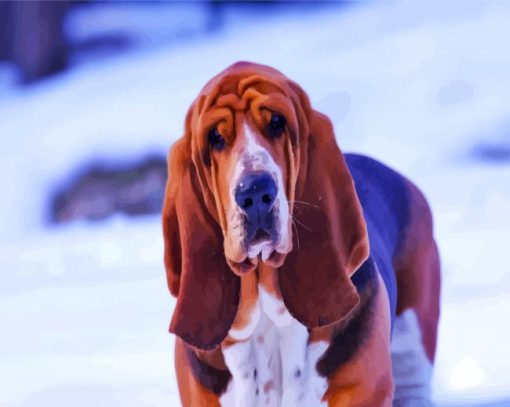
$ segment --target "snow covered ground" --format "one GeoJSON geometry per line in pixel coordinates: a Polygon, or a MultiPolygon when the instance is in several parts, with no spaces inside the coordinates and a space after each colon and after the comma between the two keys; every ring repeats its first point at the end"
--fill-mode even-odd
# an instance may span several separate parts
{"type": "MultiPolygon", "coordinates": [[[[332,117],[342,149],[367,153],[404,172],[424,190],[432,205],[443,267],[443,302],[433,397],[444,406],[510,405],[510,325],[510,262],[506,259],[510,235],[510,162],[490,160],[484,151],[506,152],[510,147],[510,5],[502,2],[360,3],[349,7],[298,8],[289,13],[227,8],[222,28],[189,41],[181,40],[81,63],[71,71],[28,88],[14,88],[7,79],[13,73],[6,67],[0,68],[0,186],[0,392],[0,406],[165,406],[178,404],[172,352],[173,338],[166,331],[174,302],[167,293],[162,262],[162,242],[158,217],[132,219],[118,217],[96,224],[77,223],[61,228],[48,228],[44,221],[50,192],[82,164],[96,157],[117,161],[155,151],[164,151],[181,134],[185,111],[204,82],[233,61],[250,60],[273,65],[301,84],[309,93],[315,106],[332,117]]],[[[76,35],[85,32],[78,17],[76,35]]]]}

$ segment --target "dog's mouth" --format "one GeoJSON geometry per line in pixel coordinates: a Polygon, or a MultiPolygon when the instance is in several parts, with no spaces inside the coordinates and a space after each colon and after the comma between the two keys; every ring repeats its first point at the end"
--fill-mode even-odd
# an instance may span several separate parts
{"type": "Polygon", "coordinates": [[[276,250],[272,250],[269,254],[267,258],[263,259],[261,254],[251,258],[247,257],[241,262],[234,262],[227,260],[230,267],[234,273],[240,276],[249,272],[254,271],[257,267],[260,261],[273,268],[277,268],[282,266],[286,256],[286,253],[281,253],[276,250]]]}
{"type": "Polygon", "coordinates": [[[250,243],[251,245],[263,242],[264,241],[270,241],[272,240],[270,232],[268,232],[265,230],[261,228],[257,228],[255,233],[250,243]]]}
{"type": "Polygon", "coordinates": [[[249,272],[255,270],[258,264],[258,258],[251,259],[247,257],[241,262],[234,262],[230,260],[226,259],[230,267],[234,273],[240,276],[249,272]]]}
{"type": "Polygon", "coordinates": [[[245,247],[248,248],[252,245],[264,240],[276,240],[278,234],[277,231],[277,223],[276,216],[273,210],[265,215],[258,217],[255,221],[244,218],[244,226],[246,234],[245,236],[244,243],[245,247]]]}
{"type": "Polygon", "coordinates": [[[286,253],[279,252],[276,238],[277,236],[276,232],[266,230],[262,228],[257,228],[252,234],[251,240],[245,245],[246,249],[246,256],[244,260],[240,262],[229,262],[229,263],[235,274],[241,275],[251,271],[255,270],[259,262],[263,262],[269,266],[276,268],[281,266],[286,256],[286,253]]]}
{"type": "Polygon", "coordinates": [[[288,251],[280,242],[279,221],[273,210],[263,218],[259,218],[256,224],[248,222],[246,218],[244,220],[244,237],[242,245],[245,256],[242,261],[228,260],[229,265],[235,274],[240,275],[247,273],[256,269],[259,263],[262,262],[267,265],[274,268],[280,267],[283,263],[288,251]]]}

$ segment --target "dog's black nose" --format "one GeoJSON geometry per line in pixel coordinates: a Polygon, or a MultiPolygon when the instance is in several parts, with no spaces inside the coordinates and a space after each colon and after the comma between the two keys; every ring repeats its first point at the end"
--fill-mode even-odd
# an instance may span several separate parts
{"type": "Polygon", "coordinates": [[[271,210],[277,191],[276,185],[272,177],[267,173],[251,173],[244,176],[239,183],[235,191],[235,198],[236,202],[246,215],[247,219],[250,223],[262,226],[271,210]]]}

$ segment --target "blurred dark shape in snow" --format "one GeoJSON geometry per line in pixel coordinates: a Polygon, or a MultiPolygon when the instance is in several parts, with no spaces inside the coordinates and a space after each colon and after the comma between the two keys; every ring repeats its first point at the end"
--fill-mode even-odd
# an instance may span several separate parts
{"type": "Polygon", "coordinates": [[[14,1],[2,3],[0,9],[0,59],[12,60],[20,70],[20,83],[27,83],[60,72],[68,66],[68,48],[63,31],[63,21],[68,8],[68,1],[49,2],[45,1],[14,1]]]}
{"type": "Polygon", "coordinates": [[[471,155],[478,160],[490,163],[501,164],[505,164],[510,163],[510,140],[503,140],[499,141],[487,142],[482,142],[476,145],[473,149],[471,155]]]}
{"type": "Polygon", "coordinates": [[[120,52],[125,51],[134,46],[133,41],[129,36],[124,33],[118,32],[111,32],[113,33],[108,33],[98,36],[92,36],[74,44],[72,49],[78,53],[94,53],[97,55],[113,55],[120,52]]]}
{"type": "Polygon", "coordinates": [[[489,164],[510,164],[510,123],[507,119],[494,125],[488,127],[483,133],[485,136],[479,141],[472,146],[470,151],[468,152],[469,158],[489,164]]]}
{"type": "Polygon", "coordinates": [[[273,18],[279,14],[303,13],[333,5],[346,5],[350,2],[339,1],[321,2],[291,2],[274,0],[261,2],[213,0],[198,2],[160,1],[155,2],[133,1],[125,2],[111,1],[107,2],[91,1],[31,1],[0,1],[0,60],[11,61],[19,72],[18,79],[21,84],[31,83],[67,69],[82,62],[115,55],[130,50],[144,50],[164,45],[176,46],[195,39],[213,35],[229,23],[235,23],[243,14],[258,15],[264,19],[273,18]]]}
{"type": "Polygon", "coordinates": [[[93,163],[79,173],[74,179],[56,192],[51,200],[50,211],[50,222],[55,223],[66,223],[76,219],[89,220],[99,220],[104,219],[116,213],[122,213],[131,216],[159,213],[161,210],[167,174],[166,160],[164,156],[151,155],[135,163],[125,163],[117,165],[104,163],[93,163]]]}

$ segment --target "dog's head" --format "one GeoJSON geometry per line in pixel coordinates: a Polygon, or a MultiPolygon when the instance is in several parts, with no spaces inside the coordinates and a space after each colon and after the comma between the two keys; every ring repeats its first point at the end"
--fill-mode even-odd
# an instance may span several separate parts
{"type": "Polygon", "coordinates": [[[203,89],[188,111],[184,135],[171,150],[169,158],[169,177],[163,211],[165,259],[170,290],[178,299],[170,329],[196,348],[211,348],[218,345],[226,335],[235,317],[239,296],[239,275],[254,271],[260,261],[274,268],[285,304],[294,317],[309,327],[326,325],[338,321],[360,301],[349,277],[368,256],[368,242],[363,217],[350,174],[335,141],[331,124],[326,117],[312,110],[308,98],[302,89],[279,72],[269,67],[250,63],[237,63],[213,78],[203,89]]]}

